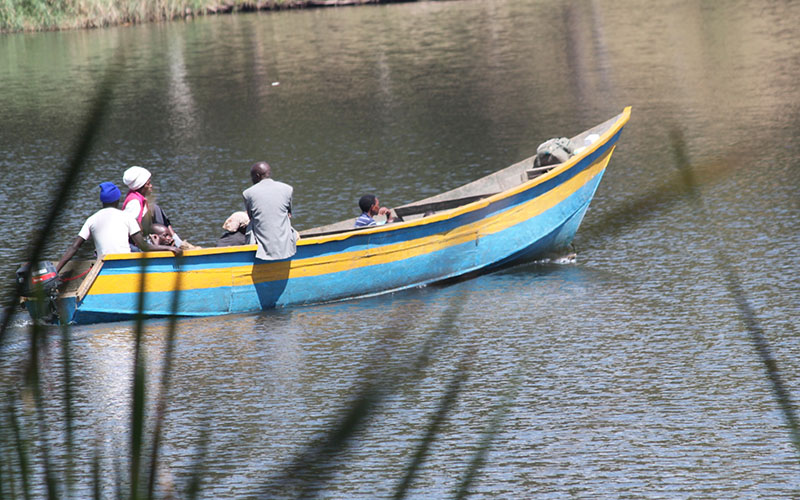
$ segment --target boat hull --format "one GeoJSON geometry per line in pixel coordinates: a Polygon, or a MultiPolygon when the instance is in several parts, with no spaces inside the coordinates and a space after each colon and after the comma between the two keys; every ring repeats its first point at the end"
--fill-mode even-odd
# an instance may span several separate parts
{"type": "Polygon", "coordinates": [[[61,300],[62,319],[74,323],[90,323],[132,319],[141,311],[146,317],[181,316],[205,316],[247,312],[278,307],[320,303],[385,293],[483,271],[564,249],[570,244],[599,184],[629,113],[627,108],[591,148],[545,175],[477,201],[424,218],[362,230],[308,237],[299,241],[296,255],[290,259],[278,261],[262,261],[255,258],[255,246],[204,249],[189,251],[180,259],[166,253],[112,255],[104,257],[101,269],[83,294],[61,300]]]}

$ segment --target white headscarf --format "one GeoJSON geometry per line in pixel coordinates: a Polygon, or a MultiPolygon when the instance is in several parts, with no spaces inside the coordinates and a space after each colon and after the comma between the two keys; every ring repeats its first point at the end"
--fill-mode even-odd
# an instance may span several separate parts
{"type": "Polygon", "coordinates": [[[123,177],[123,181],[126,186],[134,192],[144,186],[151,176],[151,173],[145,168],[138,166],[132,166],[125,171],[123,177]]]}
{"type": "Polygon", "coordinates": [[[235,212],[224,222],[223,227],[226,231],[235,232],[249,224],[250,220],[246,212],[242,211],[238,211],[240,212],[235,212]]]}

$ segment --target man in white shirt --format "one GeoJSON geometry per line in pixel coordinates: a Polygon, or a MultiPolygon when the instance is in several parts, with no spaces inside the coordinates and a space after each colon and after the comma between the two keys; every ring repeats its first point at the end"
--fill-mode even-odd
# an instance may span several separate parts
{"type": "Polygon", "coordinates": [[[177,248],[161,245],[148,244],[142,236],[140,227],[135,218],[118,209],[121,192],[113,182],[105,182],[100,185],[100,198],[103,208],[88,218],[81,229],[78,235],[56,266],[56,273],[72,258],[85,241],[92,237],[98,257],[114,253],[132,253],[127,239],[130,237],[142,251],[165,250],[171,251],[176,254],[180,252],[177,248]]]}

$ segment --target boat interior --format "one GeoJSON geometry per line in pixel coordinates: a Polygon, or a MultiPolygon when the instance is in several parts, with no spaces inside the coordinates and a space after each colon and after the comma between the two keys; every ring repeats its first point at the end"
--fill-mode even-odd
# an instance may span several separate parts
{"type": "MultiPolygon", "coordinates": [[[[451,210],[513,188],[538,177],[558,167],[559,163],[538,167],[534,165],[536,154],[511,166],[444,193],[393,208],[392,215],[396,222],[416,220],[432,214],[451,210]]],[[[603,133],[616,122],[617,116],[599,125],[570,138],[570,142],[574,150],[572,156],[583,154],[584,150],[596,142],[603,133]]],[[[300,232],[302,237],[320,236],[367,229],[367,227],[355,228],[353,218],[339,222],[305,230],[300,232]]],[[[376,221],[386,220],[381,216],[377,216],[376,221]]]]}
{"type": "Polygon", "coordinates": [[[60,296],[75,296],[82,298],[88,290],[89,285],[92,283],[102,267],[102,260],[83,260],[73,259],[64,265],[60,273],[60,283],[58,288],[60,296]]]}

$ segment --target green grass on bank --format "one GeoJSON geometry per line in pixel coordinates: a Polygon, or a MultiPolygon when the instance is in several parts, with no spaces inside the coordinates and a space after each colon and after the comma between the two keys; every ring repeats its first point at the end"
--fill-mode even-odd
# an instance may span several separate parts
{"type": "MultiPolygon", "coordinates": [[[[337,1],[313,0],[0,0],[0,32],[37,31],[89,28],[170,20],[183,17],[244,10],[292,8],[313,6],[334,5],[337,1]]],[[[357,0],[337,3],[379,3],[374,0],[357,0]]]]}

